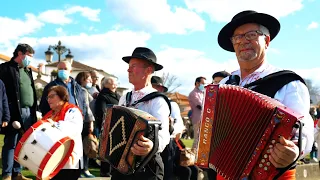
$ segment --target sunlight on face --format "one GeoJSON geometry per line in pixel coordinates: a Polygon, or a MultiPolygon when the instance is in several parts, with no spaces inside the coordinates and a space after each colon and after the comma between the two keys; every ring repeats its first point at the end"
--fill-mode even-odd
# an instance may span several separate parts
{"type": "Polygon", "coordinates": [[[51,91],[48,93],[47,100],[49,105],[52,110],[54,110],[62,104],[63,104],[63,102],[60,98],[55,91],[51,91]]]}
{"type": "MultiPolygon", "coordinates": [[[[243,36],[239,44],[235,44],[233,45],[236,53],[236,55],[239,61],[251,61],[257,59],[262,53],[265,49],[265,43],[264,35],[259,35],[257,39],[253,40],[248,40],[244,37],[243,36]]],[[[235,30],[233,35],[239,35],[244,34],[251,31],[255,31],[259,30],[259,25],[251,23],[249,23],[241,26],[240,26],[235,30]]]]}
{"type": "Polygon", "coordinates": [[[132,58],[129,63],[128,74],[129,78],[129,82],[133,84],[139,83],[141,80],[145,79],[147,75],[146,70],[145,61],[140,59],[132,58]]]}

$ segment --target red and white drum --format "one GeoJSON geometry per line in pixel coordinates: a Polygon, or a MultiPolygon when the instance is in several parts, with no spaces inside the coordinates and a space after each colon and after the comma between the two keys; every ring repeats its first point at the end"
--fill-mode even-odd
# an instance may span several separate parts
{"type": "Polygon", "coordinates": [[[41,120],[37,122],[25,132],[17,145],[14,153],[14,157],[15,161],[19,162],[22,166],[26,167],[31,171],[36,174],[37,179],[49,179],[55,176],[64,166],[67,162],[73,150],[74,146],[74,141],[53,125],[47,120],[41,120]]]}

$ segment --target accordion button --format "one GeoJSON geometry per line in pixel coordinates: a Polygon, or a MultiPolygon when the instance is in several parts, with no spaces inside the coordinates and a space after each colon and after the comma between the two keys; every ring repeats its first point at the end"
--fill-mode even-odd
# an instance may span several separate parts
{"type": "Polygon", "coordinates": [[[264,167],[264,170],[267,171],[268,169],[268,167],[264,167]]]}
{"type": "Polygon", "coordinates": [[[276,141],[274,140],[270,141],[273,143],[271,144],[275,144],[276,141]]]}
{"type": "Polygon", "coordinates": [[[269,148],[273,148],[273,145],[269,145],[269,148]]]}
{"type": "Polygon", "coordinates": [[[259,167],[262,168],[264,166],[261,164],[259,164],[259,167]]]}
{"type": "Polygon", "coordinates": [[[271,163],[269,162],[265,163],[268,165],[266,166],[270,166],[271,163]]]}
{"type": "Polygon", "coordinates": [[[266,154],[265,153],[264,158],[268,158],[268,155],[266,154]]]}
{"type": "Polygon", "coordinates": [[[264,163],[265,161],[265,159],[262,159],[261,162],[264,163]]]}

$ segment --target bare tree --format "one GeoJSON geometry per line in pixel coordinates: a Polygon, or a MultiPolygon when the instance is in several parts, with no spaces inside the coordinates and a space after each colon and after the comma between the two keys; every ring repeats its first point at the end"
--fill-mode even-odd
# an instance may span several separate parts
{"type": "Polygon", "coordinates": [[[308,79],[304,79],[307,87],[309,91],[310,95],[320,95],[320,88],[319,86],[315,86],[312,81],[313,80],[308,79]]]}
{"type": "MultiPolygon", "coordinates": [[[[313,96],[318,97],[316,96],[320,96],[320,88],[319,86],[315,86],[312,81],[311,79],[304,79],[307,87],[309,91],[309,93],[311,97],[313,96]]],[[[310,103],[318,103],[316,102],[312,102],[310,98],[310,103]]]]}
{"type": "Polygon", "coordinates": [[[169,72],[167,73],[164,72],[162,76],[163,82],[163,83],[168,89],[169,94],[171,92],[172,92],[178,88],[182,85],[180,82],[178,82],[177,83],[178,79],[175,75],[171,75],[169,72]]]}

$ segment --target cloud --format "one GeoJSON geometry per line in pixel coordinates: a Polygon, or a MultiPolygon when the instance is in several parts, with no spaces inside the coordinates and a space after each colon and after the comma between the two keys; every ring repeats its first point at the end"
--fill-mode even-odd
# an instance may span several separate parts
{"type": "Polygon", "coordinates": [[[20,38],[22,36],[30,34],[34,32],[44,26],[44,23],[40,22],[35,15],[26,12],[25,16],[26,20],[17,19],[13,19],[6,17],[0,17],[0,24],[6,26],[0,28],[0,45],[2,44],[6,44],[10,43],[10,40],[16,40],[20,38]]]}
{"type": "MultiPolygon", "coordinates": [[[[5,48],[0,48],[0,53],[10,56],[14,50],[16,43],[20,42],[22,41],[31,45],[35,50],[35,61],[32,65],[36,65],[41,62],[45,64],[45,56],[44,52],[47,50],[49,45],[56,45],[60,39],[62,44],[71,50],[75,60],[89,65],[98,69],[102,69],[109,73],[116,75],[121,83],[121,86],[130,87],[127,76],[127,64],[122,60],[122,56],[131,55],[135,47],[147,45],[147,41],[151,38],[150,34],[143,32],[136,32],[128,30],[117,31],[113,30],[103,33],[90,35],[83,33],[76,35],[43,37],[39,38],[35,37],[24,37],[12,43],[12,45],[5,48]]],[[[55,53],[54,61],[57,61],[57,54],[55,53]]],[[[65,58],[66,53],[61,56],[65,58]]]]}
{"type": "Polygon", "coordinates": [[[318,28],[319,24],[316,22],[312,22],[308,25],[307,30],[316,29],[318,28]]]}
{"type": "Polygon", "coordinates": [[[163,72],[176,76],[179,82],[183,85],[176,90],[184,94],[188,94],[194,87],[194,82],[197,77],[202,76],[207,78],[206,82],[211,84],[212,80],[212,76],[214,72],[221,71],[225,70],[231,72],[238,69],[238,65],[237,60],[233,59],[223,62],[219,62],[213,59],[208,58],[204,52],[196,50],[191,49],[168,47],[170,46],[163,46],[159,52],[155,52],[159,60],[158,62],[164,66],[163,70],[157,72],[157,76],[162,76],[163,72]]]}
{"type": "Polygon", "coordinates": [[[106,0],[108,6],[120,20],[124,24],[129,24],[135,26],[136,28],[155,32],[163,34],[167,33],[184,34],[195,31],[204,31],[205,27],[205,21],[198,15],[194,12],[190,10],[179,7],[170,7],[166,0],[129,0],[131,1],[123,0],[106,0]]]}
{"type": "Polygon", "coordinates": [[[244,10],[254,10],[258,12],[267,13],[274,16],[278,18],[286,16],[296,11],[301,10],[303,6],[302,3],[303,0],[280,0],[282,1],[275,0],[271,0],[267,1],[263,0],[241,0],[243,1],[235,0],[184,0],[188,8],[197,12],[201,13],[205,13],[209,15],[212,21],[221,22],[227,22],[231,20],[233,16],[240,12],[244,10]]]}
{"type": "Polygon", "coordinates": [[[71,23],[72,21],[73,20],[67,17],[65,11],[61,10],[48,10],[39,14],[38,19],[44,22],[49,23],[62,25],[71,23]]]}
{"type": "Polygon", "coordinates": [[[82,16],[90,20],[91,21],[100,21],[99,16],[101,10],[99,9],[92,9],[87,7],[75,6],[71,6],[73,7],[69,7],[63,10],[48,10],[43,12],[39,14],[38,18],[42,21],[48,23],[57,24],[61,25],[68,24],[72,23],[72,19],[69,17],[68,16],[76,13],[80,13],[81,15],[82,16]]]}
{"type": "Polygon", "coordinates": [[[92,21],[97,21],[97,22],[101,20],[99,19],[98,15],[99,15],[101,10],[99,9],[93,9],[86,7],[76,6],[72,6],[74,7],[71,7],[65,10],[66,14],[73,14],[78,12],[81,13],[82,16],[87,18],[92,21]]]}
{"type": "Polygon", "coordinates": [[[66,32],[61,28],[63,27],[58,27],[60,28],[56,28],[55,30],[57,34],[57,36],[66,36],[66,32]]]}

